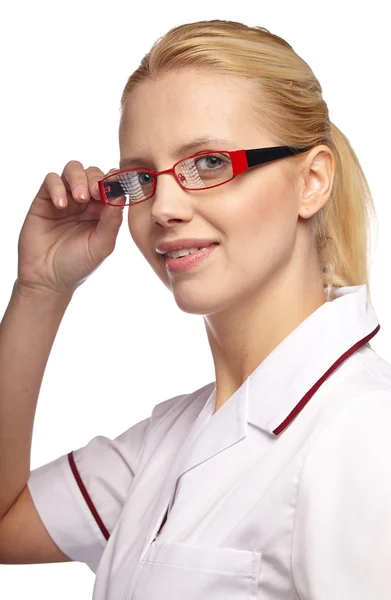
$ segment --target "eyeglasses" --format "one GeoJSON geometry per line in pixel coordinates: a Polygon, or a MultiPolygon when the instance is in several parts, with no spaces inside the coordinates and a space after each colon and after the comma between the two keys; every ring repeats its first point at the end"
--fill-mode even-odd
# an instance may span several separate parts
{"type": "Polygon", "coordinates": [[[271,147],[236,151],[218,150],[200,152],[175,163],[172,168],[157,173],[147,168],[119,170],[111,173],[98,182],[100,195],[102,203],[120,207],[131,206],[147,200],[154,195],[158,176],[167,173],[172,173],[182,189],[194,191],[210,189],[227,183],[237,176],[252,167],[257,166],[296,154],[308,151],[312,147],[300,148],[285,146],[271,147]]]}

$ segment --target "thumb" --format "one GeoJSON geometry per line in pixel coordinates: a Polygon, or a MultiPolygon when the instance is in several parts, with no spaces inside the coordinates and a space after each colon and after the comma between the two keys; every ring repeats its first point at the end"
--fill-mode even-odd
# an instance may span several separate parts
{"type": "Polygon", "coordinates": [[[91,236],[91,244],[94,245],[96,244],[105,254],[113,251],[115,246],[116,240],[123,218],[123,213],[124,207],[120,208],[115,206],[105,205],[104,206],[100,214],[100,218],[92,235],[91,236]]]}

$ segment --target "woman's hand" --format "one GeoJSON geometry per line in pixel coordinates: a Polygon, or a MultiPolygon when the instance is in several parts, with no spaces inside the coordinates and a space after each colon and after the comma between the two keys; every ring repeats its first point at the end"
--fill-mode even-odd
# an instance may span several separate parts
{"type": "Polygon", "coordinates": [[[106,205],[101,202],[97,182],[105,176],[103,172],[95,166],[85,169],[79,161],[73,160],[66,164],[61,176],[52,172],[47,174],[29,209],[20,233],[18,245],[18,285],[29,289],[67,294],[71,293],[113,252],[121,223],[123,210],[118,207],[106,205]],[[66,206],[62,208],[59,203],[60,197],[66,201],[66,206]],[[84,191],[85,199],[80,198],[84,191]]]}

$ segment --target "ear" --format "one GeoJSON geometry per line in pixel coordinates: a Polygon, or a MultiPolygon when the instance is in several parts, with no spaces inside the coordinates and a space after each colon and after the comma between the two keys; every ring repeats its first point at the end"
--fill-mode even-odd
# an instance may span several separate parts
{"type": "Polygon", "coordinates": [[[300,190],[301,194],[299,200],[299,214],[302,218],[307,219],[311,217],[321,209],[326,204],[329,199],[334,179],[335,169],[335,159],[331,149],[325,145],[316,145],[309,153],[301,164],[300,175],[300,190]]]}

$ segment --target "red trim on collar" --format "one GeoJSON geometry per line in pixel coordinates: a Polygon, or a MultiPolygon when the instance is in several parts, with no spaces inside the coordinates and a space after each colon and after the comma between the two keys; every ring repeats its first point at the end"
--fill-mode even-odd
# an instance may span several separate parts
{"type": "Polygon", "coordinates": [[[95,506],[86,489],[78,471],[73,455],[73,450],[68,455],[68,460],[72,471],[81,492],[94,518],[106,540],[110,539],[110,534],[104,524],[95,506]]]}
{"type": "Polygon", "coordinates": [[[296,406],[286,418],[273,432],[276,436],[280,434],[302,410],[307,403],[331,373],[337,369],[343,362],[364,345],[380,330],[380,323],[374,330],[374,331],[355,344],[338,359],[302,398],[296,406]]]}

